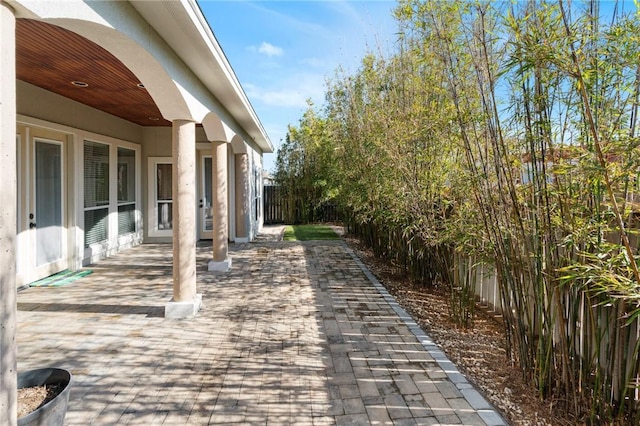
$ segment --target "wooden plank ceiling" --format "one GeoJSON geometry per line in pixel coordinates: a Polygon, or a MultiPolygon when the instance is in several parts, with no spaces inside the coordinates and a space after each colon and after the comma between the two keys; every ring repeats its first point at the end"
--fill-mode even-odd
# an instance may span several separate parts
{"type": "Polygon", "coordinates": [[[42,22],[26,19],[18,19],[16,30],[16,48],[17,78],[34,85],[121,118],[143,126],[170,126],[170,122],[163,119],[160,112],[150,95],[133,73],[119,60],[103,48],[79,35],[65,29],[42,22]],[[86,87],[75,86],[72,82],[87,83],[86,87]]]}

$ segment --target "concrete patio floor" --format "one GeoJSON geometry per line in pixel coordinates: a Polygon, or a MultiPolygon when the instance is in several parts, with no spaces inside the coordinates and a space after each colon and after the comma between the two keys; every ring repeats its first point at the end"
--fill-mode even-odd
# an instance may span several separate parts
{"type": "Polygon", "coordinates": [[[74,378],[66,421],[68,425],[140,424],[145,425],[272,424],[316,425],[333,424],[434,424],[497,425],[506,423],[379,284],[343,242],[284,242],[262,237],[257,243],[231,244],[232,270],[225,273],[208,273],[205,268],[212,247],[206,243],[198,245],[198,292],[203,293],[203,308],[194,319],[172,320],[163,318],[165,304],[171,297],[171,246],[166,244],[141,245],[90,266],[94,273],[65,286],[56,288],[30,288],[18,293],[18,348],[19,370],[52,366],[70,369],[74,378]]]}

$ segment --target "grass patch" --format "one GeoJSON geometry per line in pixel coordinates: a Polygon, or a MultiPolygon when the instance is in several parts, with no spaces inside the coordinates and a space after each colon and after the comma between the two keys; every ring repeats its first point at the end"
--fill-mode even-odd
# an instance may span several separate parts
{"type": "Polygon", "coordinates": [[[325,225],[288,225],[285,229],[283,240],[288,241],[330,240],[337,240],[341,238],[329,227],[325,225]]]}

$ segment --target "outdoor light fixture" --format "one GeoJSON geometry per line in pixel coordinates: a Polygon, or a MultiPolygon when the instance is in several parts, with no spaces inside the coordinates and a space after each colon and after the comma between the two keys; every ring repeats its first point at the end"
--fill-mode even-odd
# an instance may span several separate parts
{"type": "Polygon", "coordinates": [[[145,85],[142,83],[138,83],[137,86],[138,88],[145,89],[145,85]]]}
{"type": "Polygon", "coordinates": [[[89,85],[88,83],[80,81],[72,81],[71,84],[78,87],[88,87],[89,85]]]}

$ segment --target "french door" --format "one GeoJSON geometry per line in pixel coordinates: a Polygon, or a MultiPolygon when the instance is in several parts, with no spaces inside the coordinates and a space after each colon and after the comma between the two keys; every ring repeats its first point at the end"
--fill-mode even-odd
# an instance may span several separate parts
{"type": "Polygon", "coordinates": [[[213,203],[212,180],[212,159],[211,155],[200,155],[200,183],[198,216],[200,239],[212,239],[213,235],[213,203]]]}
{"type": "Polygon", "coordinates": [[[18,260],[23,277],[22,282],[28,283],[64,270],[68,267],[66,221],[64,173],[65,168],[64,147],[64,141],[34,138],[29,148],[27,158],[28,164],[26,178],[26,202],[20,207],[21,221],[24,225],[22,230],[26,235],[19,247],[18,260]]]}

